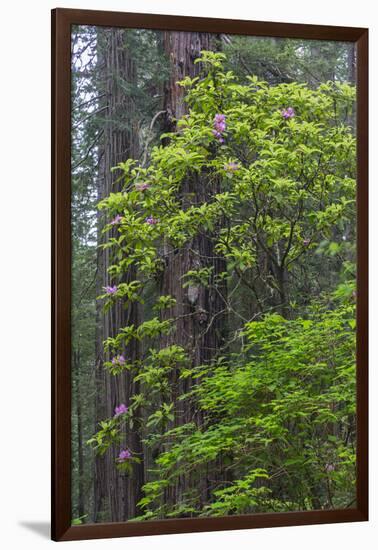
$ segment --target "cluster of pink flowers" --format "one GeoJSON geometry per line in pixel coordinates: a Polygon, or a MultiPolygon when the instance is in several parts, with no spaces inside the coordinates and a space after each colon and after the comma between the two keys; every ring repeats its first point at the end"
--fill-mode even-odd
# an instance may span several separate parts
{"type": "Polygon", "coordinates": [[[136,190],[142,192],[150,188],[150,184],[146,182],[144,183],[136,183],[135,186],[136,190]]]}
{"type": "Polygon", "coordinates": [[[131,453],[129,449],[123,449],[125,450],[121,450],[118,456],[117,461],[118,462],[125,462],[126,460],[131,458],[131,453]]]}
{"type": "Polygon", "coordinates": [[[310,239],[303,239],[303,244],[304,246],[308,246],[310,243],[310,239]]]}
{"type": "Polygon", "coordinates": [[[122,216],[119,214],[117,214],[114,219],[110,221],[110,225],[116,225],[120,224],[122,220],[122,216]]]}
{"type": "Polygon", "coordinates": [[[126,364],[126,360],[124,356],[121,354],[122,355],[117,355],[117,356],[112,358],[112,362],[111,360],[113,366],[123,366],[126,364]]]}
{"type": "Polygon", "coordinates": [[[158,223],[159,220],[158,219],[153,217],[154,216],[150,216],[145,219],[145,222],[150,225],[154,225],[158,223]]]}
{"type": "Polygon", "coordinates": [[[115,284],[114,286],[107,286],[102,288],[104,289],[106,294],[110,295],[114,295],[117,292],[118,288],[115,284]]]}
{"type": "Polygon", "coordinates": [[[240,165],[238,163],[234,162],[230,162],[224,165],[224,170],[228,172],[234,172],[240,169],[240,165]]]}
{"type": "Polygon", "coordinates": [[[295,116],[295,112],[293,108],[292,107],[288,107],[288,108],[282,110],[281,113],[282,117],[286,119],[289,119],[294,117],[295,116]]]}
{"type": "Polygon", "coordinates": [[[214,118],[213,128],[213,135],[218,139],[219,143],[223,143],[224,139],[222,135],[223,133],[226,129],[226,116],[223,114],[216,114],[214,118]]]}
{"type": "Polygon", "coordinates": [[[115,407],[114,413],[114,417],[117,417],[128,412],[128,408],[125,404],[121,403],[120,405],[115,407]]]}

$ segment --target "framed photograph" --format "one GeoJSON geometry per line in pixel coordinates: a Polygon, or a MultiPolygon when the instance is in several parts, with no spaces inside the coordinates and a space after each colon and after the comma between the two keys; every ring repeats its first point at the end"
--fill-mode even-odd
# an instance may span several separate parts
{"type": "Polygon", "coordinates": [[[52,396],[52,537],[56,541],[356,521],[368,520],[367,210],[368,190],[368,29],[62,9],[52,11],[52,186],[53,231],[52,396]]]}

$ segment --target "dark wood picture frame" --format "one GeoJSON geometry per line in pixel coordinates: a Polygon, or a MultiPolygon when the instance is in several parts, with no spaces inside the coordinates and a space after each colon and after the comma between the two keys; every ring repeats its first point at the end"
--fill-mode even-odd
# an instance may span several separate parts
{"type": "Polygon", "coordinates": [[[52,539],[58,541],[175,533],[211,531],[358,521],[368,521],[368,29],[339,27],[158,15],[65,9],[58,8],[52,11],[52,539]],[[296,512],[274,513],[193,519],[172,519],[141,522],[108,523],[71,526],[71,324],[70,319],[71,297],[70,140],[71,83],[70,70],[71,25],[91,25],[168,30],[219,32],[233,34],[348,41],[356,43],[357,57],[357,264],[357,498],[355,508],[296,512]]]}

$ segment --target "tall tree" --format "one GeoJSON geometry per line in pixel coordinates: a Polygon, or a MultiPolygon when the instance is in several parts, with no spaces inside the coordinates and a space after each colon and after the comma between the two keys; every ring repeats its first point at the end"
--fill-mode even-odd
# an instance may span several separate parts
{"type": "MultiPolygon", "coordinates": [[[[216,282],[220,273],[225,271],[225,261],[214,251],[214,240],[211,234],[200,233],[196,235],[181,247],[164,244],[164,270],[161,277],[160,291],[162,295],[172,296],[176,303],[162,313],[162,319],[175,318],[175,331],[161,339],[161,346],[179,345],[183,347],[189,355],[190,362],[193,367],[209,363],[219,351],[224,342],[226,324],[225,305],[225,285],[216,282]],[[210,285],[203,284],[198,280],[187,278],[189,274],[199,272],[204,269],[209,271],[210,285]]],[[[219,38],[209,33],[187,32],[165,32],[163,37],[164,51],[169,61],[170,71],[164,90],[165,131],[171,132],[180,131],[176,122],[188,114],[184,87],[178,83],[187,78],[192,79],[198,78],[202,69],[198,62],[202,51],[218,49],[219,38]]],[[[182,183],[179,193],[179,199],[184,209],[206,203],[210,196],[220,190],[216,178],[210,181],[206,172],[194,173],[182,183]]],[[[195,381],[189,377],[184,379],[180,377],[179,369],[174,369],[171,375],[170,385],[174,392],[175,410],[173,425],[178,426],[193,420],[200,426],[203,421],[203,414],[194,407],[190,400],[183,401],[178,398],[190,390],[195,381]]],[[[175,487],[169,489],[166,498],[174,502],[179,501],[190,485],[190,476],[182,475],[175,487]]],[[[208,490],[207,481],[205,477],[202,481],[202,497],[206,501],[208,490]]]]}
{"type": "Polygon", "coordinates": [[[96,64],[95,57],[96,33],[92,27],[74,27],[72,35],[72,83],[73,93],[72,116],[72,192],[71,209],[72,231],[72,464],[72,516],[75,521],[88,521],[93,499],[93,454],[85,443],[93,432],[94,404],[93,399],[94,391],[95,323],[96,316],[95,305],[96,237],[96,225],[95,221],[96,203],[97,152],[95,147],[98,137],[98,128],[94,117],[98,108],[93,77],[96,64]]]}
{"type": "MultiPolygon", "coordinates": [[[[99,83],[103,104],[106,109],[103,125],[103,134],[100,149],[101,162],[98,183],[98,200],[122,189],[122,184],[116,171],[111,170],[127,158],[137,158],[139,154],[139,129],[131,90],[136,84],[136,66],[127,42],[127,31],[116,28],[99,31],[98,46],[98,61],[103,78],[99,83]]],[[[102,342],[107,338],[116,335],[120,328],[138,321],[138,306],[132,303],[126,308],[124,303],[120,302],[112,310],[104,312],[99,302],[97,334],[97,390],[96,394],[97,422],[114,414],[115,407],[122,403],[129,403],[138,386],[127,372],[122,373],[115,379],[104,367],[104,361],[112,359],[104,355],[102,342]]],[[[120,475],[115,468],[115,462],[119,449],[113,447],[105,456],[96,458],[95,487],[95,521],[99,520],[105,512],[112,521],[123,521],[136,515],[136,504],[141,496],[141,488],[143,484],[143,465],[136,465],[132,480],[120,475]]],[[[100,247],[98,254],[98,290],[101,295],[101,288],[112,285],[112,277],[109,273],[109,268],[114,261],[109,250],[100,247]]],[[[124,434],[129,446],[137,453],[142,453],[142,445],[137,421],[133,429],[124,434]]],[[[134,341],[124,348],[124,355],[134,361],[140,352],[138,342],[134,341]]],[[[131,270],[123,275],[123,281],[127,282],[136,275],[131,270]]],[[[99,234],[106,223],[110,221],[99,217],[99,234]]],[[[104,238],[103,242],[115,235],[116,229],[112,229],[104,238]]]]}

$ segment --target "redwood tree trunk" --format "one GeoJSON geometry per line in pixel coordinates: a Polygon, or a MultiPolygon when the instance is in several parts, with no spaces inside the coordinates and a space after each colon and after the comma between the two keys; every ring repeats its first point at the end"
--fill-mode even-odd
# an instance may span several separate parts
{"type": "MultiPolygon", "coordinates": [[[[138,127],[131,98],[125,91],[125,84],[134,84],[136,80],[136,67],[125,42],[126,32],[120,29],[103,30],[104,36],[99,45],[99,64],[104,65],[105,83],[105,99],[107,108],[104,129],[99,176],[98,195],[99,200],[120,189],[117,172],[112,172],[111,168],[129,158],[137,158],[139,153],[138,127]]],[[[99,303],[97,334],[97,421],[113,416],[115,407],[121,403],[129,404],[131,397],[138,389],[129,372],[114,376],[104,371],[103,362],[110,359],[103,354],[103,341],[116,335],[120,328],[133,323],[137,324],[139,313],[137,305],[133,304],[126,309],[119,300],[106,314],[99,303]]],[[[95,521],[102,521],[106,519],[113,521],[123,521],[137,515],[136,504],[141,497],[141,488],[143,484],[143,463],[134,465],[132,476],[128,478],[120,474],[116,467],[115,462],[119,449],[111,447],[104,456],[96,459],[95,486],[95,521]]],[[[113,284],[107,271],[112,262],[111,250],[98,251],[98,293],[102,293],[101,287],[113,284]]],[[[132,450],[133,454],[141,455],[142,445],[136,417],[133,430],[125,434],[123,444],[132,450]]],[[[131,362],[139,356],[138,342],[133,341],[122,351],[131,362]]],[[[135,273],[129,272],[124,275],[124,282],[135,278],[135,273]]],[[[106,221],[99,218],[99,231],[106,221]]]]}
{"type": "MultiPolygon", "coordinates": [[[[165,268],[161,282],[161,294],[173,296],[176,300],[175,306],[164,312],[163,318],[176,318],[175,331],[170,335],[162,339],[162,347],[174,344],[182,346],[189,354],[192,368],[210,362],[224,342],[225,318],[223,312],[225,305],[225,289],[215,288],[215,277],[225,269],[225,262],[214,252],[213,239],[211,235],[198,234],[178,251],[165,246],[165,268]],[[209,288],[200,285],[183,288],[182,276],[190,270],[200,269],[204,267],[213,267],[209,288]]],[[[176,83],[187,76],[192,78],[198,75],[200,67],[193,62],[200,56],[201,50],[214,50],[214,35],[206,33],[168,32],[164,34],[164,48],[170,62],[170,77],[165,89],[165,100],[166,120],[165,131],[175,131],[176,121],[187,113],[187,106],[184,100],[185,90],[176,83]]],[[[190,378],[179,380],[179,370],[171,375],[171,386],[175,403],[175,414],[174,427],[193,420],[199,427],[204,419],[189,401],[179,401],[178,397],[189,391],[195,382],[190,378]]],[[[180,191],[183,208],[209,201],[209,196],[219,189],[210,189],[206,183],[206,174],[201,179],[197,176],[189,177],[182,185],[180,191]]],[[[165,496],[168,502],[174,504],[179,503],[184,492],[194,484],[198,487],[198,481],[191,480],[189,476],[182,476],[176,486],[168,489],[165,496]]],[[[206,501],[208,497],[208,482],[204,473],[200,485],[201,500],[206,501]]]]}
{"type": "Polygon", "coordinates": [[[83,443],[83,429],[82,406],[82,400],[80,386],[81,382],[80,375],[82,365],[81,364],[80,348],[73,351],[73,364],[75,376],[75,393],[74,393],[76,404],[76,418],[77,440],[77,453],[78,485],[78,509],[77,514],[79,518],[84,516],[85,510],[84,479],[84,466],[83,443]]]}

